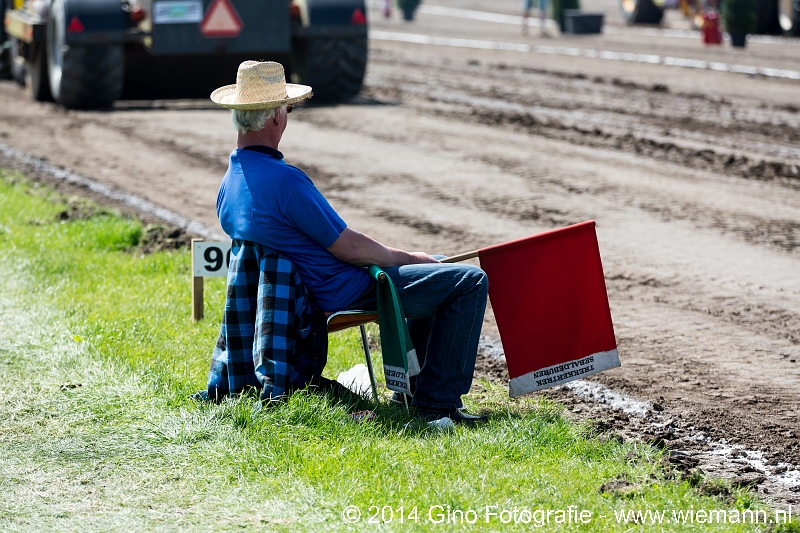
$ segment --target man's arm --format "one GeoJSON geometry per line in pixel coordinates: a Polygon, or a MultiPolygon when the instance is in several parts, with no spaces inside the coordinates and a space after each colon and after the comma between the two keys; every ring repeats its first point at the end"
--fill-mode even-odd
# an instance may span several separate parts
{"type": "Polygon", "coordinates": [[[410,252],[386,246],[368,236],[346,228],[328,249],[329,252],[342,261],[359,266],[377,265],[383,267],[411,264],[428,263],[437,263],[438,261],[426,253],[420,252],[410,252]]]}

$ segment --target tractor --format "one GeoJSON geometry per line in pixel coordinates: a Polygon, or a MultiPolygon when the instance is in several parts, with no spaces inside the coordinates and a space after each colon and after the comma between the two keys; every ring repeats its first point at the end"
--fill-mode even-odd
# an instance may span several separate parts
{"type": "Polygon", "coordinates": [[[335,102],[344,101],[358,94],[362,86],[367,62],[367,10],[362,0],[0,0],[0,11],[5,13],[0,40],[0,74],[14,79],[29,88],[34,100],[53,101],[67,108],[86,109],[110,107],[118,99],[205,97],[215,88],[232,82],[239,63],[245,60],[275,60],[284,65],[289,81],[313,86],[316,101],[335,102]]]}

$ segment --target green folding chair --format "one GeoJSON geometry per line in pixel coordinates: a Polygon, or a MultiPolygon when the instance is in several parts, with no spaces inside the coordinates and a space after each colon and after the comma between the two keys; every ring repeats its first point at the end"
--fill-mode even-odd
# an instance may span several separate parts
{"type": "Polygon", "coordinates": [[[374,399],[377,403],[379,399],[365,325],[376,320],[379,324],[387,389],[402,393],[404,407],[408,410],[407,394],[410,394],[409,378],[419,372],[419,366],[414,348],[409,335],[405,317],[396,289],[389,276],[378,267],[373,265],[369,269],[369,273],[376,281],[378,310],[349,310],[330,313],[327,318],[327,328],[329,333],[357,326],[360,328],[362,343],[374,399]]]}

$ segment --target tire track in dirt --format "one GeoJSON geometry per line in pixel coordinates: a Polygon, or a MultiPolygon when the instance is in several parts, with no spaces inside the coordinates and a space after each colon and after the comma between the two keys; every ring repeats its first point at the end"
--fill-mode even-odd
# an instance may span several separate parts
{"type": "MultiPolygon", "coordinates": [[[[472,210],[477,218],[485,216],[501,217],[511,221],[525,222],[534,221],[556,228],[583,221],[580,216],[557,209],[538,205],[535,196],[527,197],[483,194],[473,194],[467,197],[450,194],[410,175],[370,175],[373,184],[384,182],[404,183],[410,192],[428,201],[432,200],[453,206],[472,210]]],[[[435,223],[423,217],[412,216],[399,210],[385,209],[377,209],[367,206],[361,207],[372,216],[413,229],[423,235],[434,236],[459,245],[468,245],[479,240],[479,235],[464,231],[460,226],[435,223]]],[[[340,177],[327,173],[319,173],[312,167],[304,165],[305,169],[312,172],[319,187],[329,197],[351,206],[361,206],[360,200],[340,193],[360,190],[358,185],[348,183],[340,177]]]]}
{"type": "Polygon", "coordinates": [[[451,58],[439,59],[416,55],[410,60],[408,55],[392,50],[375,47],[372,51],[369,84],[389,88],[393,86],[414,86],[423,91],[433,85],[450,89],[462,87],[488,95],[494,94],[496,98],[529,105],[543,102],[550,106],[566,110],[581,109],[633,114],[638,118],[652,116],[668,119],[693,120],[711,127],[708,132],[734,120],[750,131],[752,126],[769,126],[780,125],[795,129],[800,123],[800,107],[795,103],[768,102],[755,98],[734,97],[714,92],[707,93],[674,89],[663,81],[644,83],[614,75],[601,75],[532,67],[522,62],[451,58]]]}
{"type": "MultiPolygon", "coordinates": [[[[603,196],[618,199],[624,205],[657,215],[666,222],[681,220],[690,222],[699,229],[715,229],[724,234],[732,234],[749,243],[789,252],[793,252],[800,247],[800,223],[794,219],[751,215],[730,210],[715,209],[695,202],[678,202],[673,198],[665,196],[649,191],[645,199],[634,197],[626,197],[624,188],[608,184],[596,185],[580,188],[564,181],[550,180],[549,184],[571,195],[582,194],[596,196],[603,196]]],[[[491,164],[522,177],[526,176],[529,169],[517,162],[497,157],[480,159],[485,163],[491,164]]],[[[526,206],[521,210],[532,209],[561,216],[542,218],[556,226],[575,219],[556,209],[541,208],[526,206]]],[[[494,210],[490,208],[484,210],[500,214],[504,212],[516,214],[519,209],[506,209],[494,210]]],[[[507,199],[508,205],[524,203],[516,197],[507,199]]],[[[523,218],[537,220],[539,216],[529,216],[519,215],[523,218]]],[[[485,200],[475,202],[481,206],[492,202],[485,200]]]]}
{"type": "Polygon", "coordinates": [[[651,274],[645,275],[628,271],[605,271],[605,277],[609,292],[613,292],[617,297],[629,292],[635,287],[647,287],[648,298],[655,302],[675,308],[703,314],[758,334],[765,334],[774,339],[783,339],[796,348],[782,350],[782,358],[789,359],[800,354],[800,313],[794,312],[788,309],[735,296],[721,295],[711,296],[701,299],[689,289],[681,286],[685,284],[679,279],[663,279],[651,274]]]}
{"type": "MultiPolygon", "coordinates": [[[[346,176],[326,171],[312,164],[303,163],[302,169],[313,178],[315,184],[329,200],[334,200],[341,205],[345,205],[359,210],[365,215],[395,225],[399,225],[410,229],[422,236],[434,237],[437,242],[447,242],[451,246],[467,246],[479,237],[466,231],[460,226],[437,223],[401,210],[371,205],[365,202],[358,194],[363,185],[348,180],[346,176]]],[[[380,184],[403,183],[411,193],[418,197],[423,197],[454,206],[465,207],[462,197],[455,196],[409,174],[397,173],[399,174],[370,174],[370,182],[374,187],[380,184]]],[[[311,118],[311,122],[318,122],[311,118]]]]}
{"type": "MultiPolygon", "coordinates": [[[[434,111],[442,116],[471,123],[476,122],[491,126],[501,125],[523,130],[528,133],[594,147],[608,147],[678,164],[686,167],[752,179],[777,182],[792,188],[800,188],[800,164],[754,159],[745,155],[682,146],[672,142],[659,141],[628,132],[621,135],[609,133],[598,127],[589,128],[546,119],[537,118],[536,112],[514,112],[483,105],[434,111]]],[[[689,204],[664,207],[657,202],[641,202],[639,208],[658,214],[666,220],[691,220],[697,227],[713,228],[740,236],[747,242],[766,245],[790,251],[800,246],[800,224],[792,220],[763,218],[744,215],[732,216],[701,209],[689,204]]],[[[800,128],[788,127],[786,121],[779,124],[736,121],[736,129],[790,143],[800,138],[800,128]]],[[[708,134],[723,134],[717,124],[675,113],[674,124],[666,123],[665,129],[678,127],[708,134]]],[[[524,101],[510,91],[498,95],[494,87],[489,90],[469,92],[483,98],[495,98],[499,101],[510,100],[537,106],[545,105],[560,109],[575,109],[587,104],[583,101],[577,101],[567,106],[555,106],[534,100],[524,101]]],[[[627,91],[633,90],[669,94],[669,88],[663,85],[646,86],[613,78],[610,83],[627,91]]],[[[529,69],[519,67],[512,70],[535,73],[539,77],[586,80],[586,75],[554,73],[540,69],[529,69]]],[[[418,90],[411,95],[403,93],[401,80],[394,80],[387,97],[409,101],[413,105],[420,95],[418,90]]],[[[710,100],[706,95],[688,95],[713,103],[718,108],[732,105],[728,101],[710,100]]],[[[594,110],[618,112],[617,107],[595,104],[594,110]]],[[[649,121],[661,121],[664,117],[651,115],[644,117],[649,121]]],[[[371,85],[371,95],[380,97],[382,92],[371,85]]],[[[795,107],[788,107],[785,112],[793,116],[797,114],[795,107]]],[[[463,70],[450,65],[450,71],[463,75],[463,70]]],[[[606,84],[605,78],[593,78],[592,83],[606,84]]],[[[444,101],[434,94],[427,97],[431,101],[444,101]]],[[[498,70],[510,70],[506,66],[489,65],[498,70]]],[[[685,99],[686,95],[678,94],[677,99],[685,99]]],[[[775,120],[771,114],[767,119],[775,120]]]]}
{"type": "Polygon", "coordinates": [[[696,204],[687,203],[676,206],[665,205],[656,201],[635,202],[636,206],[644,211],[656,214],[666,221],[679,220],[687,220],[691,222],[698,228],[714,228],[725,234],[733,234],[738,236],[748,243],[770,247],[788,252],[792,252],[800,248],[800,222],[786,219],[773,219],[708,209],[696,204]]]}
{"type": "Polygon", "coordinates": [[[600,374],[592,379],[615,389],[650,398],[670,413],[683,413],[687,426],[691,424],[719,440],[724,439],[769,451],[782,461],[796,465],[800,464],[800,446],[794,436],[800,428],[794,415],[800,406],[789,376],[784,380],[777,374],[785,365],[777,353],[800,353],[798,348],[771,336],[774,331],[759,331],[758,324],[741,324],[699,311],[690,311],[672,306],[668,300],[657,298],[645,304],[634,296],[628,304],[620,300],[613,282],[608,287],[616,302],[616,313],[622,319],[617,325],[619,353],[624,353],[628,372],[600,374]],[[648,313],[640,327],[632,328],[630,313],[648,313]],[[752,378],[743,380],[741,369],[751,365],[758,365],[762,372],[750,374],[752,378]],[[702,333],[710,327],[718,334],[712,338],[702,333]],[[680,325],[681,333],[677,335],[671,330],[680,325]],[[768,419],[774,430],[763,428],[768,419]],[[724,358],[716,357],[715,353],[727,354],[724,358]],[[751,354],[749,346],[759,346],[751,354]],[[763,379],[764,372],[773,379],[763,379]]]}
{"type": "MultiPolygon", "coordinates": [[[[681,92],[673,96],[667,86],[662,84],[647,86],[612,78],[610,84],[602,77],[589,78],[534,71],[534,79],[525,79],[524,69],[490,65],[489,69],[510,70],[518,74],[517,82],[491,85],[476,82],[470,74],[483,69],[478,62],[434,64],[407,61],[405,66],[414,65],[416,74],[395,77],[393,69],[403,62],[390,55],[392,65],[386,65],[387,72],[371,76],[367,94],[373,97],[399,100],[409,105],[444,104],[449,106],[434,106],[425,110],[470,123],[510,127],[532,134],[599,148],[611,148],[698,169],[724,173],[750,179],[779,182],[793,188],[800,188],[800,153],[795,145],[800,138],[800,117],[791,107],[747,109],[738,104],[735,109],[728,101],[703,99],[703,109],[691,104],[681,92]],[[781,159],[768,159],[746,154],[750,144],[774,153],[784,152],[781,159]],[[696,137],[709,147],[688,146],[683,142],[664,140],[664,136],[690,140],[696,137]],[[581,90],[557,82],[565,78],[582,82],[581,90]],[[743,120],[739,115],[757,115],[761,120],[743,120]],[[596,85],[604,86],[603,98],[597,98],[596,85]],[[537,90],[519,90],[518,87],[534,87],[544,84],[537,90]],[[435,67],[437,75],[424,76],[435,67]],[[436,78],[435,86],[425,79],[436,78]],[[641,93],[631,98],[630,91],[641,93]]],[[[379,56],[377,64],[384,65],[379,56]]]]}
{"type": "MultiPolygon", "coordinates": [[[[70,166],[77,167],[89,158],[80,154],[84,150],[90,151],[92,145],[98,137],[108,139],[110,145],[117,140],[124,140],[123,149],[136,150],[139,154],[154,153],[167,153],[183,168],[201,167],[217,168],[220,176],[225,173],[225,162],[218,154],[207,148],[201,137],[194,138],[185,133],[180,138],[157,134],[154,128],[142,128],[142,120],[146,121],[147,109],[136,113],[130,119],[125,112],[117,113],[100,111],[92,112],[67,110],[54,104],[38,104],[36,115],[45,116],[51,130],[60,134],[53,135],[49,142],[56,145],[49,149],[57,151],[62,155],[76,155],[70,166]]],[[[26,106],[21,113],[14,113],[13,109],[3,113],[3,117],[9,125],[15,128],[26,128],[33,119],[30,106],[26,106]]],[[[104,165],[112,169],[118,168],[123,165],[130,166],[131,153],[123,153],[123,157],[110,157],[111,148],[104,160],[104,165]]]]}
{"type": "MultiPolygon", "coordinates": [[[[566,73],[517,66],[513,68],[501,63],[486,66],[503,73],[517,71],[521,73],[533,73],[545,78],[584,80],[586,92],[596,94],[600,91],[613,99],[621,99],[630,103],[626,108],[593,98],[591,108],[595,111],[629,116],[633,110],[637,119],[652,126],[664,128],[677,127],[683,132],[691,132],[718,136],[721,130],[731,132],[732,128],[746,131],[748,135],[760,136],[769,139],[779,139],[788,145],[800,141],[799,117],[800,107],[789,105],[757,105],[757,115],[752,119],[742,115],[751,115],[752,109],[743,112],[740,103],[735,104],[722,96],[711,97],[705,94],[674,91],[665,83],[643,84],[615,77],[594,76],[590,78],[581,73],[566,73]],[[698,106],[694,101],[699,99],[702,103],[698,106]],[[612,89],[622,89],[621,93],[612,89]]],[[[546,106],[564,110],[586,109],[587,99],[572,88],[569,94],[578,97],[568,105],[548,101],[546,106]]],[[[510,90],[505,97],[523,104],[527,103],[510,90]]],[[[524,77],[520,77],[520,83],[525,83],[524,77]]]]}
{"type": "MultiPolygon", "coordinates": [[[[790,252],[800,248],[800,223],[792,219],[761,217],[729,210],[713,209],[708,206],[690,202],[676,203],[674,199],[649,192],[646,199],[628,197],[623,204],[658,216],[665,221],[686,220],[699,229],[715,229],[724,234],[733,234],[745,242],[790,252]]],[[[371,180],[377,184],[388,182],[404,182],[409,190],[420,196],[452,205],[470,206],[484,213],[519,221],[539,221],[555,228],[580,221],[581,217],[550,206],[538,205],[536,196],[529,197],[492,195],[491,191],[473,196],[467,200],[461,196],[450,194],[408,174],[396,175],[372,175],[371,180]]],[[[579,189],[567,183],[550,181],[561,186],[567,193],[622,198],[625,192],[622,188],[606,184],[579,189]]],[[[479,158],[482,162],[526,178],[530,169],[521,163],[495,156],[479,158]]],[[[345,180],[339,180],[316,167],[311,167],[311,174],[322,179],[326,191],[343,191],[345,180]]],[[[306,116],[305,121],[324,127],[343,126],[318,116],[306,116]]],[[[420,231],[425,225],[417,222],[414,228],[420,231]]],[[[464,119],[461,114],[447,118],[464,119]]],[[[402,142],[394,135],[391,141],[402,142]]],[[[431,234],[440,234],[442,230],[438,229],[431,234]]],[[[389,218],[381,214],[376,214],[382,218],[389,218]]]]}
{"type": "Polygon", "coordinates": [[[681,145],[675,142],[661,141],[633,133],[615,134],[596,126],[589,128],[566,124],[559,121],[538,118],[535,113],[491,110],[473,108],[465,110],[440,111],[440,116],[492,126],[505,126],[523,130],[527,133],[596,148],[607,148],[630,152],[635,154],[700,170],[716,172],[762,181],[773,181],[794,189],[800,189],[800,165],[773,160],[755,159],[744,154],[728,153],[710,149],[698,149],[681,145]]]}

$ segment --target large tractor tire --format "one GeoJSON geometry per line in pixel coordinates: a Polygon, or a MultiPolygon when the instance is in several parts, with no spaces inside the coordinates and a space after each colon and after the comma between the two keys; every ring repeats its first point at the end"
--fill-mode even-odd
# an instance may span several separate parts
{"type": "Polygon", "coordinates": [[[28,86],[30,87],[33,98],[38,101],[53,101],[48,76],[46,47],[41,44],[31,48],[31,50],[25,74],[28,86]]]}
{"type": "Polygon", "coordinates": [[[294,81],[313,87],[314,101],[325,102],[335,102],[347,100],[357,95],[362,87],[366,69],[368,50],[366,36],[346,37],[321,37],[315,36],[302,39],[296,46],[292,68],[294,81]]]}
{"type": "Polygon", "coordinates": [[[792,36],[796,36],[800,35],[800,0],[777,0],[778,4],[777,8],[779,24],[784,34],[792,36]]]}
{"type": "Polygon", "coordinates": [[[621,0],[620,4],[623,17],[627,24],[660,24],[663,16],[663,8],[657,5],[651,0],[621,0]]]}
{"type": "Polygon", "coordinates": [[[52,0],[46,31],[47,69],[51,94],[55,101],[67,108],[99,108],[108,107],[121,96],[124,82],[124,51],[121,45],[68,46],[65,42],[66,20],[63,0],[52,0]]]}

